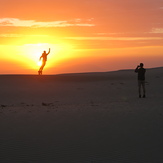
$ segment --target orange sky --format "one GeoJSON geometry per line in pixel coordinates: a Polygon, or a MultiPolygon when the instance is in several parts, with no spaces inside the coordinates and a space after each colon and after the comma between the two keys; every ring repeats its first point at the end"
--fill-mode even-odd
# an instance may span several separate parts
{"type": "Polygon", "coordinates": [[[53,74],[75,72],[109,71],[121,69],[132,69],[136,67],[139,62],[144,62],[145,67],[157,67],[162,66],[163,56],[163,4],[162,0],[131,0],[61,0],[57,1],[51,0],[0,0],[1,3],[0,8],[1,13],[0,18],[0,63],[1,65],[0,74],[36,74],[39,68],[38,63],[39,58],[44,50],[48,51],[48,48],[51,48],[51,52],[48,57],[48,61],[44,70],[44,74],[53,74]]]}

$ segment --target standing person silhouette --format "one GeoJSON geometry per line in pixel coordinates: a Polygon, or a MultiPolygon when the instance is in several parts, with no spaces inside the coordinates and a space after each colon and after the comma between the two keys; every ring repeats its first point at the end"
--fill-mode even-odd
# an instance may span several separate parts
{"type": "Polygon", "coordinates": [[[138,73],[138,84],[139,98],[141,98],[141,87],[142,85],[143,93],[143,98],[145,98],[146,97],[145,92],[146,94],[145,89],[145,75],[146,69],[143,68],[144,64],[143,63],[139,63],[141,64],[137,66],[135,70],[136,73],[138,73]]]}
{"type": "Polygon", "coordinates": [[[43,69],[46,64],[47,58],[47,56],[50,52],[50,47],[48,53],[45,52],[47,51],[43,51],[42,55],[41,55],[39,60],[41,60],[42,57],[42,64],[38,72],[39,75],[43,75],[42,74],[43,69]]]}

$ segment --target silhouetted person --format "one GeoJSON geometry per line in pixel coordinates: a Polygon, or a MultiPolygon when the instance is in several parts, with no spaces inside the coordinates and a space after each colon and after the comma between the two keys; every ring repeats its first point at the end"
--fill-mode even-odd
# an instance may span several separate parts
{"type": "Polygon", "coordinates": [[[40,76],[41,74],[42,76],[42,73],[43,69],[46,64],[47,58],[47,56],[50,52],[50,47],[48,53],[45,52],[47,51],[43,51],[42,56],[41,54],[40,61],[42,57],[42,64],[38,72],[40,76]]]}
{"type": "Polygon", "coordinates": [[[141,98],[141,87],[142,85],[143,93],[143,98],[145,98],[146,97],[145,92],[146,94],[145,89],[145,75],[146,69],[143,68],[144,64],[143,63],[139,63],[141,64],[137,66],[135,70],[136,73],[138,73],[138,84],[139,98],[141,98]]]}

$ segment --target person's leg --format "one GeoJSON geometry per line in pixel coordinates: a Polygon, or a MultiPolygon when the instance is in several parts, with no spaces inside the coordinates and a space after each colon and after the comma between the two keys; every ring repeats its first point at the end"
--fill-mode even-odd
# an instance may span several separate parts
{"type": "Polygon", "coordinates": [[[142,82],[143,94],[144,99],[146,95],[145,85],[145,81],[142,82]]]}
{"type": "Polygon", "coordinates": [[[139,98],[141,98],[141,81],[138,81],[138,86],[139,98]]]}
{"type": "Polygon", "coordinates": [[[42,71],[45,65],[45,62],[43,62],[40,68],[40,71],[42,71]]]}
{"type": "Polygon", "coordinates": [[[46,63],[46,61],[43,61],[41,66],[38,72],[39,75],[42,75],[42,71],[46,63]]]}
{"type": "Polygon", "coordinates": [[[42,71],[46,63],[44,60],[39,70],[40,71],[42,71]]]}

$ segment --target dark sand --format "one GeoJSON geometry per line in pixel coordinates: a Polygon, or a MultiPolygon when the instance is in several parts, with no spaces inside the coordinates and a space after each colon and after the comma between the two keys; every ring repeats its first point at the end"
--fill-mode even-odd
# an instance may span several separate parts
{"type": "Polygon", "coordinates": [[[0,78],[0,157],[0,163],[97,163],[95,162],[104,163],[163,163],[163,72],[163,68],[147,69],[146,80],[147,98],[138,99],[137,80],[137,75],[131,70],[127,70],[112,72],[79,74],[47,75],[39,76],[33,75],[1,75],[0,78]]]}

